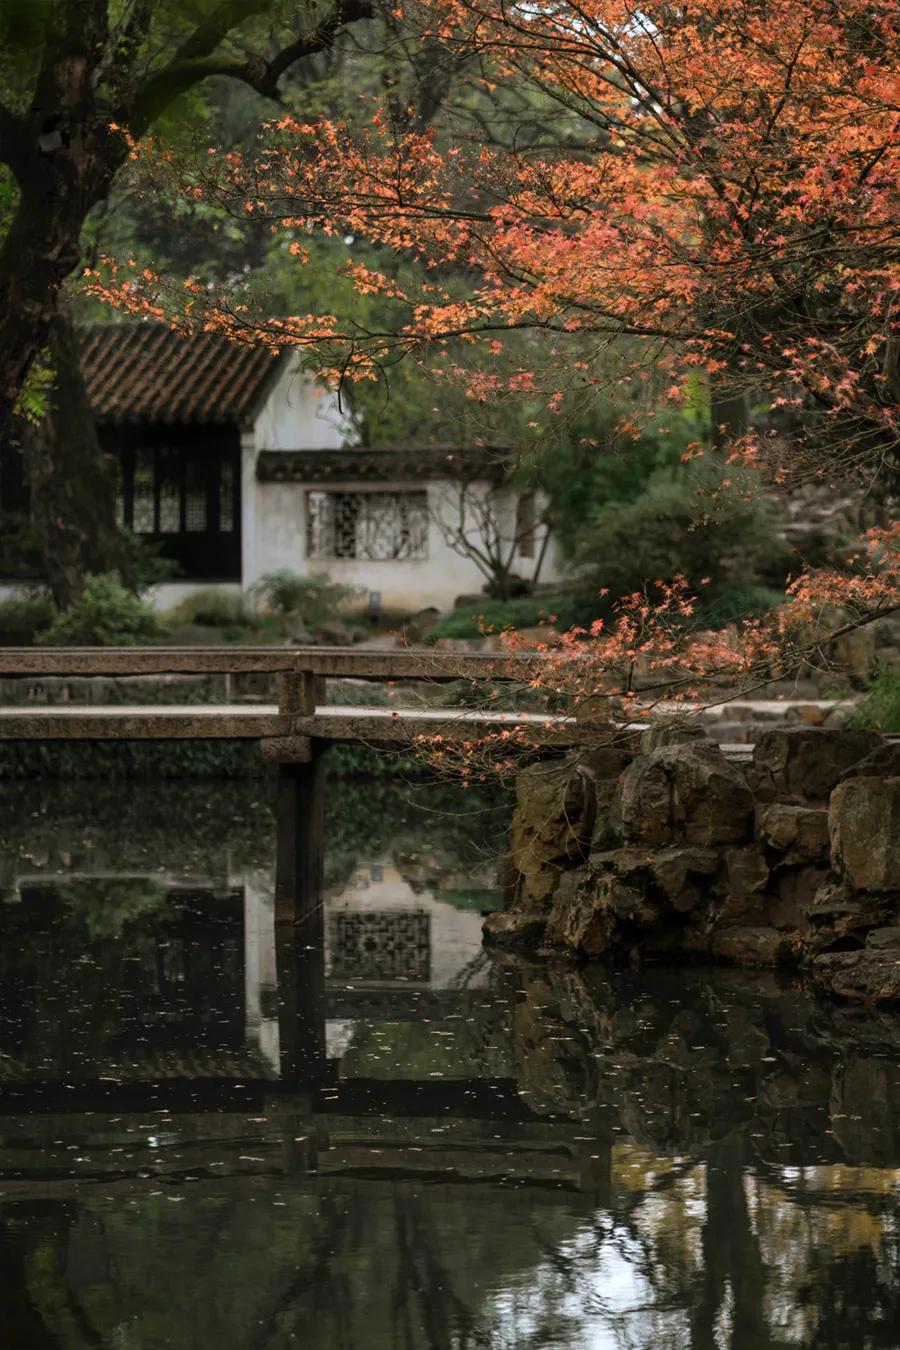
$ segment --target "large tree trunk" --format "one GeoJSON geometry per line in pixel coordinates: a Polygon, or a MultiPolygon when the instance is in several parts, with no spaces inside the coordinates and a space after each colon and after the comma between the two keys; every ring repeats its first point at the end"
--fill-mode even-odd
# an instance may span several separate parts
{"type": "Polygon", "coordinates": [[[62,302],[49,327],[49,354],[55,377],[48,412],[39,426],[28,428],[23,438],[23,454],[30,488],[33,525],[41,545],[46,575],[56,604],[65,609],[81,594],[85,572],[117,570],[124,560],[115,517],[116,463],[101,450],[81,368],[77,340],[68,307],[62,302]]]}

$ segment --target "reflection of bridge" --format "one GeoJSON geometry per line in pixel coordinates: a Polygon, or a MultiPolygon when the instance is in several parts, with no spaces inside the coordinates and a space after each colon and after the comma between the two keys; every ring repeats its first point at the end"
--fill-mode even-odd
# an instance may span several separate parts
{"type": "MultiPolygon", "coordinates": [[[[95,1079],[48,1080],[26,1074],[4,1078],[0,1122],[0,1198],[54,1199],[165,1190],[165,1194],[357,1187],[388,1177],[392,1183],[479,1186],[516,1183],[551,1198],[585,1192],[596,1203],[607,1185],[611,1134],[604,1141],[580,1120],[536,1113],[520,1096],[514,1079],[431,1076],[425,1079],[338,1077],[338,1065],[325,1054],[327,1018],[467,1019],[486,998],[486,990],[404,990],[398,999],[392,990],[354,987],[326,991],[321,906],[309,922],[276,926],[278,1075],[231,1077],[206,1070],[198,1077],[187,1062],[176,1076],[116,1078],[113,1065],[95,1079]]],[[[143,1063],[152,1073],[153,1053],[143,1063]]]]}

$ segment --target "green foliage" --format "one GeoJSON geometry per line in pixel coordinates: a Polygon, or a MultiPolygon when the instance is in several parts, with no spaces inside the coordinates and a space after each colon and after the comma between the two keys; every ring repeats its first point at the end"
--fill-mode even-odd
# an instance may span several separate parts
{"type": "Polygon", "coordinates": [[[38,643],[50,646],[133,646],[154,641],[164,634],[166,629],[159,616],[151,606],[125,587],[115,574],[90,574],[86,576],[83,594],[68,610],[58,613],[49,628],[38,636],[38,643]]]}
{"type": "Polygon", "coordinates": [[[255,602],[283,616],[295,614],[308,626],[312,627],[328,620],[339,618],[341,608],[364,593],[362,587],[332,583],[325,572],[304,577],[288,569],[282,569],[264,574],[249,592],[255,602]]]}
{"type": "Polygon", "coordinates": [[[32,365],[19,392],[15,407],[16,414],[34,426],[39,425],[48,412],[55,375],[47,353],[43,353],[32,365]]]}
{"type": "Polygon", "coordinates": [[[40,594],[34,594],[11,599],[0,604],[0,646],[30,646],[42,631],[46,630],[53,620],[56,612],[52,602],[49,598],[40,594]]]}
{"type": "Polygon", "coordinates": [[[44,576],[41,549],[29,516],[25,512],[0,511],[0,578],[11,581],[42,581],[44,576]]]}
{"type": "Polygon", "coordinates": [[[66,883],[62,889],[65,900],[72,910],[82,918],[90,941],[121,938],[126,925],[163,908],[166,903],[166,892],[162,885],[146,880],[119,878],[98,879],[94,878],[76,878],[66,883]]]}
{"type": "Polygon", "coordinates": [[[697,417],[676,413],[650,425],[637,440],[616,429],[624,408],[606,401],[578,420],[561,442],[544,442],[544,448],[524,466],[527,474],[550,496],[555,538],[563,557],[570,561],[577,556],[584,539],[594,527],[597,514],[610,504],[633,502],[645,492],[652,477],[666,471],[676,474],[688,445],[703,438],[703,426],[697,417]]]}
{"type": "Polygon", "coordinates": [[[772,510],[760,499],[758,486],[714,460],[699,460],[682,469],[654,474],[646,490],[633,500],[606,505],[595,512],[576,555],[585,620],[597,614],[618,597],[641,589],[645,584],[670,583],[680,573],[701,596],[704,604],[717,600],[738,585],[752,585],[763,563],[770,564],[778,531],[772,510]],[[605,602],[599,597],[602,589],[609,593],[605,602]],[[723,478],[731,478],[730,486],[723,487],[723,478]]]}
{"type": "Polygon", "coordinates": [[[505,629],[524,629],[550,623],[552,617],[555,629],[568,628],[576,619],[576,609],[572,596],[557,595],[540,598],[503,601],[486,599],[476,612],[470,607],[455,610],[445,616],[428,632],[426,641],[431,642],[441,638],[461,640],[478,638],[484,632],[499,632],[505,629]]]}
{"type": "Polygon", "coordinates": [[[120,527],[119,533],[123,557],[121,576],[123,584],[136,595],[141,595],[154,586],[174,580],[180,573],[179,565],[173,560],[160,556],[161,544],[149,541],[127,527],[120,527]]]}
{"type": "Polygon", "coordinates": [[[738,585],[729,588],[709,602],[704,602],[703,593],[693,615],[695,626],[702,629],[717,629],[729,624],[762,617],[786,601],[786,595],[760,586],[738,585]]]}
{"type": "Polygon", "coordinates": [[[169,612],[167,617],[173,626],[196,625],[202,627],[220,627],[225,628],[248,625],[252,622],[242,596],[211,586],[195,592],[180,602],[169,612]]]}
{"type": "Polygon", "coordinates": [[[866,693],[847,719],[847,724],[854,727],[873,729],[886,734],[900,734],[900,671],[893,669],[880,669],[871,682],[866,693]]]}

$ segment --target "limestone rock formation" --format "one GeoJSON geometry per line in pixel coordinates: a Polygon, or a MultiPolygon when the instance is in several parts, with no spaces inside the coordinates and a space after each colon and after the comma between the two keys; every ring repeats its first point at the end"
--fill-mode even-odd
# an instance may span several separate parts
{"type": "Polygon", "coordinates": [[[661,747],[646,755],[638,756],[624,773],[620,786],[622,833],[625,843],[661,848],[679,842],[703,846],[746,842],[752,834],[753,797],[745,776],[739,766],[728,761],[716,745],[696,742],[661,747]]]}
{"type": "Polygon", "coordinates": [[[832,862],[848,879],[855,889],[861,891],[900,891],[900,778],[857,778],[845,780],[832,793],[829,810],[832,862]]]}
{"type": "Polygon", "coordinates": [[[760,786],[769,789],[772,798],[784,798],[808,801],[824,801],[845,773],[884,743],[881,734],[875,731],[847,728],[838,729],[804,726],[774,728],[761,734],[755,743],[753,759],[760,786]]]}

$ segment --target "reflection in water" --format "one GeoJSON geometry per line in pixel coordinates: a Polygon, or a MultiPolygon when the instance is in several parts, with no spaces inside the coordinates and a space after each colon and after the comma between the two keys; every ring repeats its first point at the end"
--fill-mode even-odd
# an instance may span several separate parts
{"type": "Polygon", "coordinates": [[[497,843],[503,815],[461,814],[469,799],[376,784],[331,786],[322,921],[298,930],[274,925],[274,831],[268,802],[186,789],[166,807],[136,790],[89,805],[64,793],[10,802],[0,827],[0,1344],[4,1350],[151,1350],[219,1345],[224,1350],[485,1350],[836,1347],[886,1349],[900,1344],[900,1020],[818,1004],[798,982],[738,972],[580,969],[494,956],[480,949],[480,910],[499,903],[497,843]]]}

